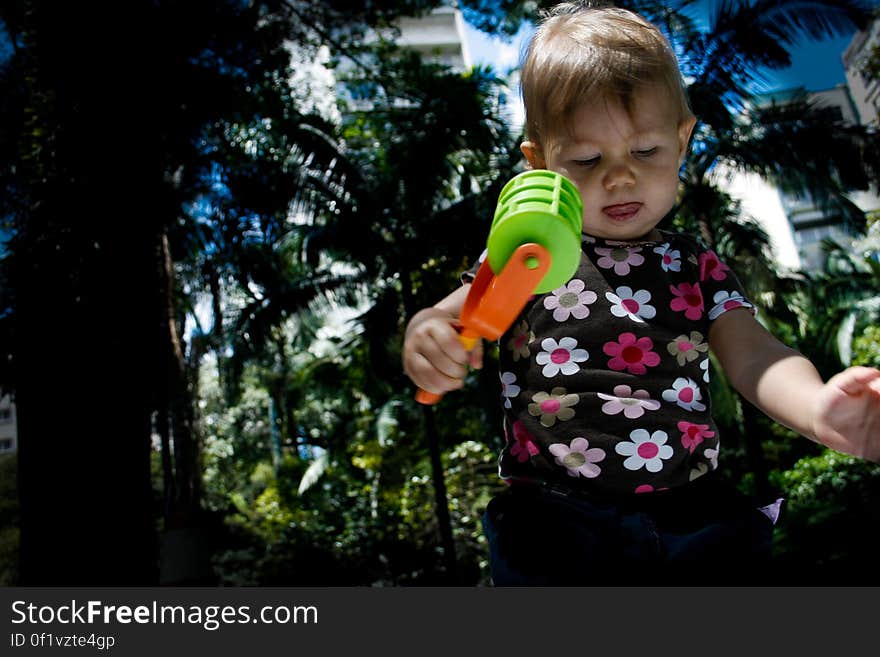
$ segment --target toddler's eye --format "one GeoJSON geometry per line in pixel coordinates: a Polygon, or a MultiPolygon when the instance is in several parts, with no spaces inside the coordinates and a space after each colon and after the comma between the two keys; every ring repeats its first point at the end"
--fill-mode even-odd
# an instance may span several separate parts
{"type": "Polygon", "coordinates": [[[637,156],[642,157],[648,157],[656,153],[658,149],[657,147],[651,147],[653,148],[635,150],[634,152],[637,156]]]}
{"type": "Polygon", "coordinates": [[[593,157],[584,159],[575,160],[573,161],[577,166],[586,167],[591,167],[596,165],[600,159],[599,155],[593,157]]]}

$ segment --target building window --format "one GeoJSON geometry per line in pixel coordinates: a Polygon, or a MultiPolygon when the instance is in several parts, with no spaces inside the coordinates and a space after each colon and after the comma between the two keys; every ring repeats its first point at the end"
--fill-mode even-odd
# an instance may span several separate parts
{"type": "Polygon", "coordinates": [[[2,408],[0,411],[0,424],[7,423],[11,422],[12,418],[12,412],[11,408],[2,408]]]}
{"type": "Polygon", "coordinates": [[[0,453],[4,452],[11,451],[13,446],[13,443],[11,439],[0,439],[0,453]]]}

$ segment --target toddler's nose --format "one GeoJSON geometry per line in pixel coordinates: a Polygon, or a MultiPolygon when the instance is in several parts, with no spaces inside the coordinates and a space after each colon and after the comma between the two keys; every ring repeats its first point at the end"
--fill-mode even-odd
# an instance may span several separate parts
{"type": "Polygon", "coordinates": [[[618,187],[632,185],[635,183],[635,178],[631,169],[623,163],[613,165],[607,170],[603,179],[603,183],[606,189],[610,191],[618,187]]]}

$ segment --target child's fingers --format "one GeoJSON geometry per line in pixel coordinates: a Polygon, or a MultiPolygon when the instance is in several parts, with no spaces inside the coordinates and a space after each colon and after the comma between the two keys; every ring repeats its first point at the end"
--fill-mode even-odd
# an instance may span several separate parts
{"type": "Polygon", "coordinates": [[[432,392],[440,392],[459,387],[467,372],[468,353],[458,338],[458,334],[451,324],[445,321],[427,322],[415,332],[407,346],[411,370],[410,375],[421,387],[432,392]]]}
{"type": "Polygon", "coordinates": [[[848,368],[831,379],[844,393],[852,395],[857,394],[865,390],[866,386],[877,391],[880,384],[880,369],[858,366],[848,368]]]}
{"type": "Polygon", "coordinates": [[[451,377],[435,367],[435,364],[422,354],[415,354],[411,359],[409,368],[407,372],[419,388],[431,393],[442,394],[462,387],[464,378],[451,377]]]}
{"type": "Polygon", "coordinates": [[[472,368],[478,369],[482,368],[483,351],[482,340],[478,340],[469,354],[469,363],[472,368]]]}
{"type": "Polygon", "coordinates": [[[460,351],[456,349],[448,342],[444,343],[434,340],[423,346],[421,353],[431,364],[434,368],[447,377],[454,379],[463,379],[467,373],[466,362],[467,364],[467,352],[462,349],[460,351]]]}

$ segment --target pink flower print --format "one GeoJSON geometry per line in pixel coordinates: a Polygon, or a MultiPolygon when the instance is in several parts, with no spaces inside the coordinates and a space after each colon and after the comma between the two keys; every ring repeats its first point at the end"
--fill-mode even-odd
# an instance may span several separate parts
{"type": "Polygon", "coordinates": [[[694,450],[704,439],[714,437],[715,433],[709,430],[709,425],[702,425],[680,420],[677,425],[682,434],[681,441],[683,446],[693,453],[694,450]]]}
{"type": "Polygon", "coordinates": [[[504,404],[504,408],[511,409],[511,400],[517,397],[521,390],[519,386],[515,385],[516,379],[516,375],[511,372],[505,372],[500,374],[500,378],[502,386],[502,395],[505,399],[504,404]]]}
{"type": "Polygon", "coordinates": [[[631,267],[635,267],[644,263],[645,259],[640,253],[642,247],[614,247],[610,248],[596,247],[595,250],[596,254],[602,256],[597,260],[596,265],[604,269],[613,269],[616,274],[622,276],[629,274],[631,267]]]}
{"type": "Polygon", "coordinates": [[[637,323],[644,323],[644,319],[651,319],[657,314],[654,306],[647,304],[651,299],[651,293],[646,290],[640,290],[633,292],[629,286],[619,286],[614,293],[606,292],[605,297],[612,303],[611,312],[615,317],[628,317],[637,323]]]}
{"type": "Polygon", "coordinates": [[[671,309],[675,311],[685,311],[686,318],[692,320],[698,320],[701,318],[703,309],[703,299],[698,282],[692,285],[688,283],[682,283],[678,286],[670,285],[670,289],[675,297],[670,303],[671,309]]]}
{"type": "Polygon", "coordinates": [[[623,463],[624,467],[630,470],[638,470],[643,467],[648,471],[654,473],[659,472],[663,466],[662,460],[672,458],[673,450],[670,446],[665,444],[668,439],[667,433],[659,429],[651,434],[645,429],[636,429],[630,433],[630,441],[621,441],[615,446],[615,450],[618,454],[629,457],[623,463]]]}
{"type": "Polygon", "coordinates": [[[653,249],[653,251],[661,256],[661,268],[665,271],[670,271],[679,272],[681,269],[680,251],[672,249],[670,243],[665,243],[653,249]]]}
{"type": "Polygon", "coordinates": [[[515,439],[514,443],[510,448],[510,453],[517,458],[517,462],[525,462],[532,456],[539,455],[539,449],[533,440],[534,436],[526,429],[522,421],[517,420],[513,424],[513,431],[515,439]]]}
{"type": "Polygon", "coordinates": [[[709,346],[700,332],[692,331],[689,336],[683,334],[678,336],[671,342],[667,344],[667,350],[671,355],[676,357],[677,362],[679,366],[683,366],[688,362],[695,360],[701,353],[705,354],[708,352],[709,346]]]}
{"type": "Polygon", "coordinates": [[[659,364],[660,358],[658,354],[652,351],[653,341],[647,337],[637,339],[635,334],[627,332],[620,335],[617,342],[609,341],[603,347],[604,353],[612,357],[608,364],[609,368],[618,371],[626,370],[632,374],[641,375],[646,373],[646,366],[652,367],[659,364]]]}
{"type": "Polygon", "coordinates": [[[633,392],[629,385],[618,385],[613,390],[613,396],[602,393],[597,393],[598,397],[607,401],[601,408],[602,412],[609,415],[616,415],[622,411],[625,417],[632,419],[640,417],[648,410],[654,411],[659,409],[661,405],[659,401],[652,400],[646,390],[638,390],[633,392]]]}
{"type": "MultiPolygon", "coordinates": [[[[638,494],[645,493],[654,492],[655,490],[654,486],[650,484],[643,484],[636,487],[634,493],[638,494]]],[[[656,491],[668,490],[668,487],[661,487],[656,491]]]]}
{"type": "Polygon", "coordinates": [[[754,308],[751,304],[747,302],[740,292],[733,290],[731,291],[720,291],[716,293],[713,298],[713,306],[709,312],[708,316],[710,320],[713,320],[725,312],[737,307],[754,308]]]}
{"type": "Polygon", "coordinates": [[[589,443],[587,439],[582,437],[577,437],[572,440],[570,446],[563,443],[556,443],[549,446],[549,451],[554,455],[556,463],[566,468],[568,474],[573,477],[582,476],[586,478],[596,478],[602,470],[596,464],[604,459],[606,455],[602,449],[596,448],[589,448],[589,443]]]}
{"type": "Polygon", "coordinates": [[[709,250],[700,254],[699,258],[700,274],[700,281],[706,281],[709,277],[716,281],[724,280],[727,276],[726,272],[729,271],[729,267],[721,261],[713,251],[709,250]]]}
{"type": "Polygon", "coordinates": [[[554,290],[544,298],[543,302],[545,309],[553,311],[553,318],[559,322],[568,320],[570,316],[576,319],[584,319],[589,316],[590,312],[588,305],[594,303],[598,298],[595,292],[585,289],[585,283],[578,279],[572,279],[565,285],[554,290]]]}
{"type": "Polygon", "coordinates": [[[692,379],[680,377],[673,382],[672,388],[663,391],[662,396],[664,400],[675,403],[680,407],[689,411],[704,411],[706,407],[700,402],[701,398],[701,393],[699,387],[692,379]]]}
{"type": "Polygon", "coordinates": [[[535,340],[535,334],[530,330],[527,322],[523,320],[513,329],[511,337],[507,343],[507,347],[511,352],[514,363],[521,358],[528,358],[530,355],[529,344],[535,340]]]}
{"type": "Polygon", "coordinates": [[[528,411],[532,416],[539,417],[542,425],[546,427],[551,427],[558,421],[568,421],[576,415],[572,407],[578,403],[580,397],[576,394],[567,394],[566,389],[562,387],[555,387],[549,394],[542,391],[532,396],[532,403],[528,405],[528,411]]]}
{"type": "Polygon", "coordinates": [[[578,363],[587,361],[589,357],[587,350],[577,348],[577,339],[570,337],[563,337],[558,343],[552,338],[547,338],[540,343],[544,350],[537,355],[535,360],[538,365],[543,365],[542,374],[548,378],[555,376],[561,372],[564,375],[571,375],[577,373],[580,369],[578,363]]]}

